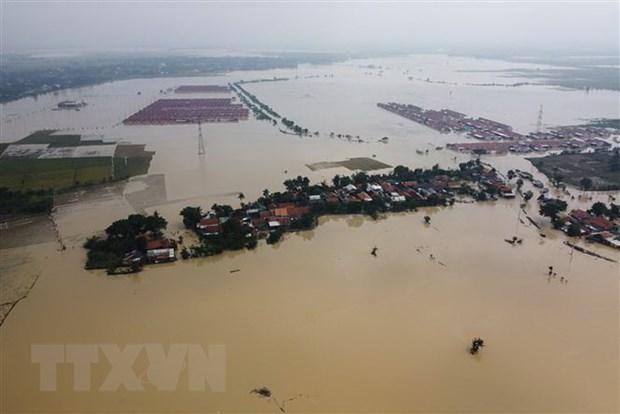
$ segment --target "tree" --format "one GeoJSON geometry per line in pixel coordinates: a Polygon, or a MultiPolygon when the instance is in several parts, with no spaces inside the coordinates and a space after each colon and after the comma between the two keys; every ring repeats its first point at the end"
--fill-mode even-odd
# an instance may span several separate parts
{"type": "Polygon", "coordinates": [[[425,217],[424,215],[424,220],[425,224],[430,224],[431,221],[431,217],[427,215],[425,217]]]}
{"type": "Polygon", "coordinates": [[[200,207],[191,207],[187,206],[181,210],[180,214],[183,218],[183,222],[186,228],[190,229],[194,229],[199,222],[202,216],[202,211],[200,207]]]}
{"type": "Polygon", "coordinates": [[[398,179],[405,180],[408,178],[411,171],[408,167],[400,165],[399,165],[394,168],[393,173],[398,179]]]}
{"type": "Polygon", "coordinates": [[[302,189],[306,189],[309,187],[310,183],[310,179],[307,177],[297,176],[297,177],[293,179],[289,179],[284,181],[284,185],[287,189],[289,191],[293,191],[298,189],[298,188],[302,189]]]}
{"type": "Polygon", "coordinates": [[[244,193],[240,192],[238,195],[238,199],[240,200],[244,200],[245,198],[245,197],[244,193]]]}
{"type": "Polygon", "coordinates": [[[550,217],[554,223],[556,221],[560,212],[565,211],[567,207],[567,203],[565,201],[558,199],[547,199],[542,201],[540,206],[539,213],[543,216],[550,217]]]}
{"type": "Polygon", "coordinates": [[[353,175],[353,182],[357,185],[365,184],[367,183],[369,178],[367,174],[363,172],[359,172],[353,175]]]}
{"type": "Polygon", "coordinates": [[[278,242],[281,238],[283,234],[283,231],[278,229],[271,232],[266,240],[267,244],[274,244],[278,242]]]}
{"type": "Polygon", "coordinates": [[[591,189],[593,184],[592,179],[591,179],[588,177],[584,177],[580,180],[580,184],[583,190],[586,191],[590,190],[591,189]]]}
{"type": "Polygon", "coordinates": [[[581,235],[581,228],[579,224],[574,222],[572,222],[569,226],[567,230],[567,235],[571,237],[576,237],[581,235]]]}
{"type": "Polygon", "coordinates": [[[608,215],[608,209],[606,205],[602,202],[595,202],[590,209],[589,212],[594,215],[599,216],[608,215]]]}
{"type": "Polygon", "coordinates": [[[340,175],[336,175],[332,178],[332,182],[335,187],[340,187],[340,175]]]}
{"type": "Polygon", "coordinates": [[[161,236],[161,230],[167,228],[167,220],[159,215],[159,214],[156,210],[152,216],[145,216],[144,231],[149,231],[157,235],[161,236]]]}

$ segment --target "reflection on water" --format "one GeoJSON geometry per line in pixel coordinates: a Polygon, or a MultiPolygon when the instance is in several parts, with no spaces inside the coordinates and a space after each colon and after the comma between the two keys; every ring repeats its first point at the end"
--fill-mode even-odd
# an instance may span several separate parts
{"type": "MultiPolygon", "coordinates": [[[[380,110],[377,101],[404,101],[431,108],[447,107],[515,125],[518,130],[533,129],[541,102],[549,124],[568,124],[587,117],[611,116],[618,111],[617,92],[558,91],[541,87],[477,88],[460,84],[495,80],[493,73],[464,73],[457,69],[503,68],[506,63],[461,58],[421,56],[252,73],[238,73],[202,80],[210,84],[270,76],[290,77],[291,81],[250,84],[246,88],[280,113],[313,130],[332,131],[375,138],[389,136],[389,143],[347,143],[324,134],[307,139],[279,133],[271,124],[254,120],[237,124],[206,124],[206,158],[197,157],[197,133],[194,126],[130,127],[117,124],[120,120],[158,98],[159,90],[185,83],[201,83],[198,79],[158,79],[123,81],[7,104],[4,113],[17,114],[2,126],[2,142],[45,127],[98,128],[109,138],[121,138],[156,151],[148,176],[134,178],[131,183],[71,194],[53,215],[68,249],[60,253],[52,242],[19,249],[31,259],[30,267],[7,272],[42,270],[36,288],[12,313],[0,330],[3,354],[0,368],[5,375],[3,401],[7,411],[271,412],[276,407],[248,392],[267,385],[279,399],[305,395],[287,404],[287,410],[299,412],[446,411],[497,412],[618,411],[619,265],[573,252],[538,214],[534,200],[526,208],[548,237],[520,216],[518,202],[458,203],[451,207],[391,215],[375,220],[359,216],[323,217],[315,231],[286,234],[280,243],[206,258],[147,268],[142,274],[115,278],[84,270],[83,240],[135,210],[157,211],[169,220],[168,231],[175,236],[184,231],[178,210],[187,205],[210,206],[214,203],[238,205],[237,192],[256,199],[265,188],[276,191],[286,179],[303,174],[316,183],[349,172],[345,169],[309,171],[304,165],[318,161],[372,156],[391,165],[454,167],[471,156],[432,149],[464,138],[438,133],[380,110]],[[192,393],[181,385],[176,392],[158,393],[149,383],[142,393],[71,392],[72,372],[60,369],[58,393],[38,392],[38,368],[29,361],[31,343],[163,343],[226,344],[226,393],[192,393]],[[88,94],[89,105],[81,112],[48,111],[60,99],[77,99],[88,94]],[[420,77],[453,80],[459,86],[408,81],[406,69],[420,77]],[[474,336],[484,337],[486,348],[474,358],[466,350],[474,336]],[[383,66],[383,75],[359,66],[371,63],[383,66]],[[515,247],[503,241],[516,235],[524,242],[515,247]],[[549,264],[557,270],[558,278],[547,278],[549,264]],[[313,74],[333,74],[333,78],[304,78],[313,74]],[[429,148],[429,155],[418,155],[415,150],[429,148]],[[424,225],[424,215],[432,216],[431,225],[424,225]],[[368,254],[376,245],[378,257],[368,254]]],[[[521,156],[484,157],[500,169],[521,168],[547,183],[521,156]]],[[[93,389],[102,383],[109,367],[93,366],[93,389]]],[[[0,263],[8,263],[17,250],[0,250],[0,263]]],[[[607,256],[618,254],[605,247],[587,246],[607,256]]],[[[570,204],[584,208],[593,202],[576,199],[570,204]]]]}

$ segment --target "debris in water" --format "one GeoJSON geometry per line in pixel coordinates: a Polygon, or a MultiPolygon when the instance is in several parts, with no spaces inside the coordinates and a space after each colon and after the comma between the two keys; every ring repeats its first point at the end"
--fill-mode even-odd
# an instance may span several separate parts
{"type": "Polygon", "coordinates": [[[252,394],[256,394],[259,396],[263,398],[269,398],[272,396],[272,392],[268,387],[264,386],[263,387],[257,388],[254,389],[249,392],[252,394]]]}
{"type": "Polygon", "coordinates": [[[518,238],[515,236],[514,235],[512,239],[504,239],[506,242],[513,245],[518,244],[522,244],[523,240],[520,238],[518,238]]]}
{"type": "Polygon", "coordinates": [[[581,247],[568,241],[564,241],[564,244],[579,252],[598,258],[605,260],[610,262],[617,263],[617,260],[612,259],[601,255],[594,252],[581,247]]]}
{"type": "Polygon", "coordinates": [[[240,272],[240,269],[233,269],[228,272],[232,273],[240,272]]]}
{"type": "Polygon", "coordinates": [[[472,344],[470,349],[470,353],[473,355],[478,353],[481,348],[485,346],[484,344],[484,340],[478,337],[477,337],[472,340],[472,344]]]}

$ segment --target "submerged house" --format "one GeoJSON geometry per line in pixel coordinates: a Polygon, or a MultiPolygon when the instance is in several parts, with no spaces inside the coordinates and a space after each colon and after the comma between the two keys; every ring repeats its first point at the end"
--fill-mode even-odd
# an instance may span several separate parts
{"type": "Polygon", "coordinates": [[[176,244],[173,240],[167,239],[157,239],[153,240],[147,240],[145,244],[146,256],[147,262],[152,263],[158,263],[174,261],[176,260],[176,244]]]}
{"type": "Polygon", "coordinates": [[[613,222],[602,216],[595,216],[586,211],[579,209],[574,209],[562,219],[563,223],[562,230],[566,233],[572,235],[587,235],[589,240],[601,243],[616,248],[620,248],[620,228],[613,222]],[[571,231],[576,233],[570,234],[571,231]]]}
{"type": "Polygon", "coordinates": [[[614,235],[613,233],[606,231],[591,235],[589,238],[592,241],[597,242],[620,250],[620,235],[614,235]]]}
{"type": "Polygon", "coordinates": [[[203,217],[199,222],[196,227],[198,232],[204,236],[215,236],[221,234],[222,230],[221,224],[219,218],[215,217],[203,217]]]}

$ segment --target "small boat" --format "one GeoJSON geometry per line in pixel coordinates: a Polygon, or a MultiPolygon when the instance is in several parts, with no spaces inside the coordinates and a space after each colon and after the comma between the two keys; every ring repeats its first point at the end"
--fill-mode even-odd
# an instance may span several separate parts
{"type": "Polygon", "coordinates": [[[418,149],[417,151],[416,149],[416,153],[422,155],[424,154],[424,151],[418,149]]]}

